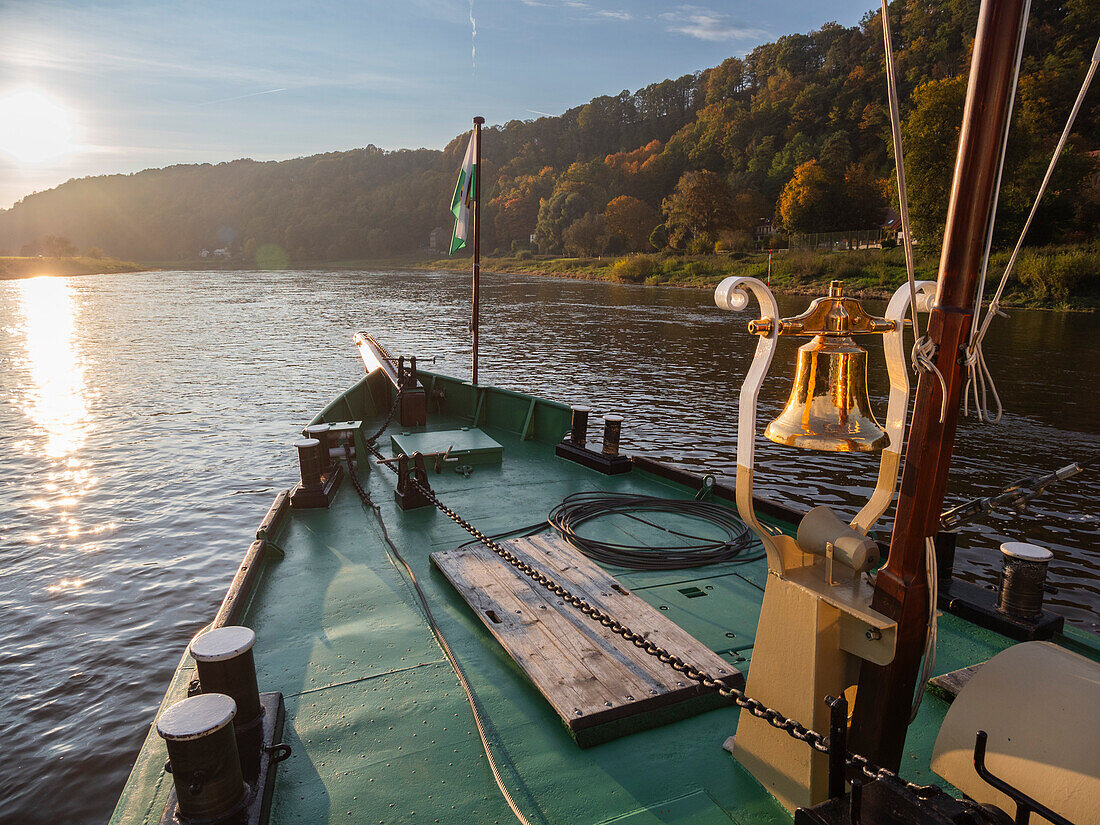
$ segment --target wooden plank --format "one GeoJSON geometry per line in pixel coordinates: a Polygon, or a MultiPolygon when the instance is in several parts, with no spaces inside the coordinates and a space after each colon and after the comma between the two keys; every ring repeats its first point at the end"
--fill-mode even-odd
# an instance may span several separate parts
{"type": "MultiPolygon", "coordinates": [[[[590,732],[609,723],[641,716],[682,703],[680,716],[710,708],[714,703],[701,700],[714,695],[572,607],[479,544],[432,553],[431,559],[538,689],[583,746],[610,737],[590,732]]],[[[741,673],[558,536],[536,536],[503,542],[513,553],[562,584],[574,594],[611,615],[654,642],[732,686],[741,687],[745,681],[741,673]]],[[[619,725],[620,734],[644,726],[644,722],[634,726],[619,725]]]]}
{"type": "Polygon", "coordinates": [[[929,691],[949,703],[953,702],[959,693],[984,663],[980,663],[933,677],[928,683],[929,691]]]}

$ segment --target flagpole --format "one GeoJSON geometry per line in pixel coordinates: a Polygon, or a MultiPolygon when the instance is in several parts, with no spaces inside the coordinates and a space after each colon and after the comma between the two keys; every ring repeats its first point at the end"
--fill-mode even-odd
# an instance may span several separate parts
{"type": "Polygon", "coordinates": [[[480,251],[480,229],[481,185],[482,172],[481,167],[481,126],[485,121],[482,116],[473,117],[475,145],[475,168],[473,202],[474,200],[474,234],[472,280],[473,297],[472,302],[472,383],[476,386],[478,382],[479,301],[480,251]]]}

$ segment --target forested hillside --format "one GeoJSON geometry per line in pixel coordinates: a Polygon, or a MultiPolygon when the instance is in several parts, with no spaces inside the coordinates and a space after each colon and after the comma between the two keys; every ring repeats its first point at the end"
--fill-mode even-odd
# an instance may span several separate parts
{"type": "MultiPolygon", "coordinates": [[[[787,231],[808,232],[871,228],[880,225],[893,192],[881,25],[877,10],[852,29],[831,23],[812,33],[788,35],[706,71],[597,99],[560,115],[493,126],[484,131],[485,210],[482,246],[489,251],[526,249],[532,234],[540,252],[580,254],[615,253],[666,246],[693,251],[751,245],[751,230],[765,218],[787,231]]],[[[452,227],[448,204],[467,135],[459,135],[444,151],[361,149],[278,162],[233,161],[74,180],[0,211],[0,249],[13,253],[47,235],[67,238],[81,249],[95,246],[114,256],[143,260],[187,260],[205,248],[228,247],[236,258],[252,258],[265,247],[296,260],[316,261],[387,256],[424,248],[434,226],[452,227]]],[[[902,88],[905,143],[916,235],[934,239],[943,223],[978,0],[894,0],[891,10],[902,88]]],[[[1019,230],[1087,66],[1100,28],[1100,5],[1091,0],[1033,4],[1001,202],[1000,234],[1007,238],[1019,230]]],[[[1030,238],[1033,243],[1094,241],[1100,216],[1100,178],[1096,163],[1100,140],[1100,93],[1092,90],[1030,238]]]]}

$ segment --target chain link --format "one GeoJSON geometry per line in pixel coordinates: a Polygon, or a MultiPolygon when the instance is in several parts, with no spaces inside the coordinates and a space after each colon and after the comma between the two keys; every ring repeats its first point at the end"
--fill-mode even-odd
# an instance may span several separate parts
{"type": "MultiPolygon", "coordinates": [[[[426,499],[455,523],[513,567],[582,613],[703,687],[731,700],[738,706],[821,753],[829,753],[829,742],[827,737],[737,689],[728,685],[658,645],[644,635],[636,632],[606,612],[572,593],[558,582],[520,558],[465,519],[440,499],[433,490],[410,474],[408,479],[426,499]]],[[[870,780],[889,778],[902,783],[911,791],[923,797],[940,790],[935,786],[924,786],[904,780],[895,772],[875,764],[866,757],[855,753],[845,753],[847,764],[870,780]]],[[[377,459],[384,460],[385,456],[375,447],[375,442],[391,421],[400,399],[399,391],[384,426],[366,442],[366,447],[377,459]]],[[[348,473],[361,499],[367,501],[370,497],[362,487],[355,472],[348,473]]],[[[397,468],[388,463],[383,465],[397,473],[397,468]]]]}

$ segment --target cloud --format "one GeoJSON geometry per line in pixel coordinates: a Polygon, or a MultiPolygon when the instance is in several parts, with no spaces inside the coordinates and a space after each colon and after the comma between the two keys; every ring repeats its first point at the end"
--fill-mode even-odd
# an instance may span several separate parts
{"type": "Polygon", "coordinates": [[[596,17],[623,21],[629,21],[633,19],[633,17],[630,13],[623,11],[607,11],[601,10],[594,13],[596,17]]]}
{"type": "Polygon", "coordinates": [[[663,13],[659,16],[666,24],[669,31],[709,42],[717,42],[764,37],[768,35],[764,30],[746,26],[723,14],[701,7],[689,5],[682,5],[675,12],[663,13]]]}
{"type": "Polygon", "coordinates": [[[474,16],[474,0],[469,0],[469,21],[471,25],[471,50],[472,68],[476,68],[476,39],[477,33],[476,20],[474,16]]]}

